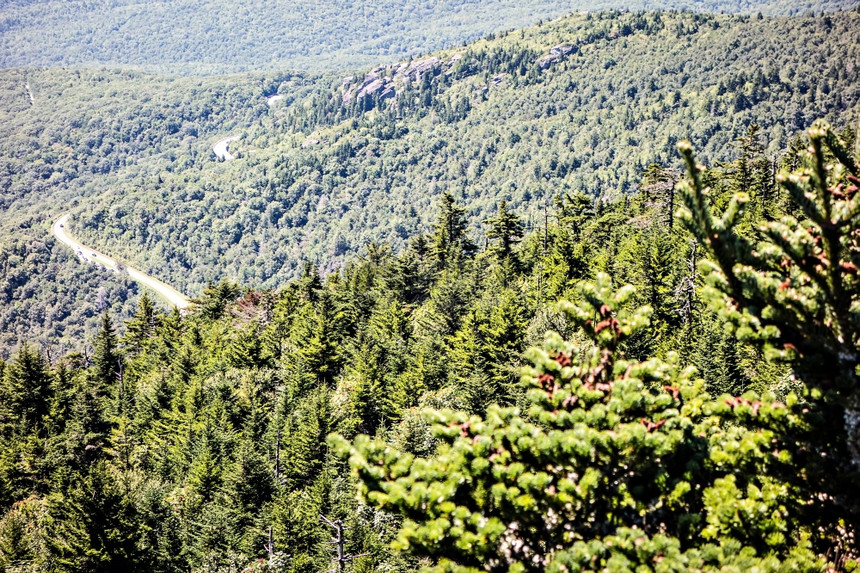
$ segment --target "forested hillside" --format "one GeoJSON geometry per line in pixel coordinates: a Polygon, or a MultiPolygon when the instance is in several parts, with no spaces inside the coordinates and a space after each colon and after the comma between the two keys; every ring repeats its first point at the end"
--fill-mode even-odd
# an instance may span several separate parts
{"type": "MultiPolygon", "coordinates": [[[[673,148],[681,132],[693,140],[707,161],[726,160],[733,152],[732,141],[757,121],[769,143],[765,154],[773,162],[795,135],[820,116],[842,126],[855,122],[860,83],[858,76],[857,13],[790,19],[665,13],[603,13],[579,15],[422,58],[343,77],[286,74],[244,75],[207,79],[170,79],[123,71],[10,70],[4,73],[3,171],[6,238],[25,263],[3,268],[3,331],[8,346],[49,329],[58,333],[82,315],[93,325],[98,295],[75,288],[72,275],[63,275],[66,286],[58,296],[55,282],[42,280],[33,252],[41,241],[62,273],[76,264],[46,237],[51,219],[70,209],[71,232],[88,244],[121,258],[196,297],[207,283],[227,278],[258,287],[280,287],[310,260],[329,273],[372,240],[385,241],[400,253],[416,231],[427,230],[434,202],[448,190],[466,207],[476,243],[483,243],[486,228],[478,224],[492,213],[500,197],[522,212],[528,227],[539,224],[554,195],[567,192],[612,199],[635,191],[648,164],[679,167],[673,148]],[[237,160],[216,161],[211,144],[233,133],[241,138],[229,145],[237,160]]],[[[112,276],[103,276],[105,289],[122,293],[112,276]]],[[[107,304],[123,304],[122,296],[107,298],[107,304]]]]}
{"type": "Polygon", "coordinates": [[[577,571],[859,571],[860,549],[860,13],[844,0],[655,0],[627,6],[676,10],[575,12],[579,2],[524,3],[520,0],[350,3],[243,0],[9,0],[0,9],[0,350],[0,570],[11,572],[558,573],[577,571]],[[171,309],[128,278],[130,265],[169,283],[191,297],[190,309],[171,309]],[[97,250],[117,258],[117,273],[83,262],[97,250]],[[71,235],[75,253],[52,237],[71,235]]]}
{"type": "Polygon", "coordinates": [[[192,315],[159,312],[145,294],[120,337],[113,316],[104,313],[91,355],[71,354],[52,365],[31,345],[0,366],[0,566],[11,571],[245,571],[322,572],[337,566],[329,524],[343,523],[350,572],[632,570],[662,562],[675,570],[849,570],[856,565],[858,509],[851,439],[842,416],[857,395],[856,321],[858,244],[856,231],[860,200],[855,133],[814,129],[811,142],[779,154],[777,183],[758,127],[750,126],[722,166],[698,170],[688,144],[681,145],[690,176],[653,166],[642,176],[639,194],[603,201],[575,192],[557,194],[542,226],[526,233],[523,217],[502,199],[482,222],[489,243],[475,246],[464,207],[446,192],[435,199],[429,231],[412,235],[401,254],[377,242],[323,280],[312,263],[281,290],[256,290],[225,281],[206,289],[192,315]]]}
{"type": "Polygon", "coordinates": [[[178,73],[204,74],[256,70],[306,70],[341,69],[370,65],[443,49],[503,30],[519,28],[581,10],[618,9],[675,9],[714,12],[761,12],[771,15],[794,15],[853,9],[855,0],[647,0],[620,2],[616,0],[554,0],[537,3],[520,0],[447,0],[443,2],[419,2],[415,0],[397,0],[352,2],[279,0],[163,0],[155,3],[132,0],[69,1],[65,0],[7,0],[0,15],[0,67],[35,66],[134,66],[178,73]]]}
{"type": "MultiPolygon", "coordinates": [[[[182,169],[200,154],[206,161],[211,153],[211,145],[224,129],[246,124],[269,113],[259,85],[266,77],[232,76],[202,80],[173,79],[127,71],[52,70],[20,69],[0,73],[0,269],[0,357],[5,356],[21,340],[37,341],[47,347],[81,348],[85,335],[95,331],[98,313],[107,305],[126,318],[132,309],[126,290],[135,292],[135,286],[105,272],[100,274],[75,262],[74,256],[50,237],[49,224],[63,212],[80,208],[94,199],[88,195],[105,191],[99,184],[110,176],[112,185],[133,180],[149,170],[182,169]]],[[[276,83],[300,98],[314,83],[300,76],[280,75],[276,83]]]]}
{"type": "MultiPolygon", "coordinates": [[[[123,179],[98,181],[104,193],[88,189],[93,199],[73,213],[72,228],[89,243],[140,264],[191,292],[222,277],[271,288],[296,274],[308,259],[331,271],[370,240],[384,240],[401,252],[411,234],[430,225],[430,207],[445,190],[462,202],[472,223],[489,217],[501,197],[521,211],[531,225],[543,219],[543,208],[557,193],[578,192],[610,200],[635,191],[645,169],[653,163],[679,168],[674,148],[680,133],[687,134],[708,161],[727,160],[733,153],[732,141],[757,121],[770,144],[766,155],[771,159],[818,116],[845,124],[855,120],[860,91],[860,71],[847,63],[860,58],[854,32],[860,24],[857,13],[846,13],[825,18],[765,19],[658,13],[642,15],[611,12],[573,17],[406,64],[349,77],[330,92],[286,105],[276,102],[268,114],[236,133],[242,137],[229,148],[240,157],[225,164],[200,155],[184,169],[122,173],[123,179]]],[[[483,232],[472,238],[483,243],[483,232]]]]}

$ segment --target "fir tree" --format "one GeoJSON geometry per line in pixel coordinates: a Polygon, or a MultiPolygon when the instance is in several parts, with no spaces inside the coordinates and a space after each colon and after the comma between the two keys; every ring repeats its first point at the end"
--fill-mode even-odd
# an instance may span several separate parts
{"type": "Polygon", "coordinates": [[[261,329],[260,324],[256,322],[252,322],[246,329],[239,332],[229,348],[228,359],[231,365],[238,368],[262,368],[271,366],[271,358],[268,354],[265,347],[265,343],[261,334],[261,329]]]}
{"type": "Polygon", "coordinates": [[[648,202],[656,207],[661,213],[669,232],[673,232],[676,206],[676,188],[681,176],[676,170],[663,167],[657,164],[650,164],[642,177],[641,192],[648,202]]]}
{"type": "Polygon", "coordinates": [[[318,300],[319,294],[322,288],[322,282],[320,277],[318,268],[309,261],[305,261],[302,274],[297,284],[297,288],[300,299],[306,302],[314,303],[318,300]]]}
{"type": "Polygon", "coordinates": [[[573,195],[566,194],[557,196],[555,200],[555,204],[558,220],[559,227],[571,232],[573,236],[578,238],[586,226],[588,221],[594,218],[596,214],[594,199],[582,193],[577,193],[573,195]]]}
{"type": "Polygon", "coordinates": [[[83,479],[80,487],[72,489],[67,496],[55,496],[49,499],[49,511],[52,517],[47,535],[51,554],[57,571],[99,571],[134,570],[144,564],[137,550],[138,526],[135,506],[116,478],[111,469],[104,461],[93,466],[83,479]]]}
{"type": "Polygon", "coordinates": [[[322,384],[332,385],[336,374],[340,369],[342,357],[338,343],[341,335],[342,316],[331,294],[326,291],[320,291],[317,304],[306,303],[299,308],[293,320],[289,339],[296,349],[289,359],[292,364],[300,364],[304,371],[311,375],[322,384]]]}
{"type": "Polygon", "coordinates": [[[214,320],[221,317],[228,303],[234,302],[241,292],[238,285],[226,280],[224,280],[216,285],[209,283],[203,291],[203,296],[193,301],[199,308],[202,315],[207,318],[214,320]]]}
{"type": "MultiPolygon", "coordinates": [[[[773,358],[784,360],[794,368],[803,398],[787,390],[784,403],[771,393],[711,396],[693,368],[683,368],[676,353],[668,352],[665,359],[627,359],[622,351],[649,323],[650,308],[634,306],[632,286],[614,290],[608,276],[599,274],[597,284],[581,283],[575,302],[560,305],[582,334],[569,342],[550,332],[543,350],[531,349],[523,378],[531,405],[526,418],[516,409],[491,406],[484,417],[448,411],[426,413],[441,446],[433,456],[418,459],[380,440],[358,437],[350,444],[333,436],[331,443],[343,457],[350,457],[364,503],[400,514],[404,519],[395,546],[427,561],[426,571],[555,571],[651,568],[655,562],[668,569],[823,569],[826,555],[841,567],[844,557],[857,555],[854,531],[860,504],[850,483],[855,473],[857,329],[851,309],[857,304],[857,224],[860,182],[855,164],[831,131],[819,126],[810,132],[812,145],[803,171],[781,179],[807,217],[801,226],[792,220],[767,225],[755,249],[736,228],[746,198],[741,194],[719,219],[713,215],[689,147],[681,146],[693,182],[684,185],[685,221],[713,259],[699,264],[709,282],[702,296],[742,342],[763,346],[773,358]],[[825,147],[834,159],[828,166],[825,147]]],[[[744,349],[725,337],[723,356],[714,359],[741,365],[744,349]]],[[[723,372],[714,391],[738,392],[734,372],[723,372]]]]}
{"type": "Polygon", "coordinates": [[[436,263],[436,270],[440,271],[450,264],[458,265],[461,258],[471,256],[475,250],[475,246],[467,236],[467,224],[465,216],[466,210],[456,204],[452,194],[445,192],[440,199],[440,213],[434,226],[431,241],[431,247],[432,255],[436,263]]]}
{"type": "Polygon", "coordinates": [[[113,388],[121,383],[122,367],[122,360],[118,348],[118,342],[112,320],[107,313],[102,313],[101,327],[94,340],[94,374],[97,382],[105,388],[113,388]]]}
{"type": "Polygon", "coordinates": [[[143,347],[154,335],[159,325],[160,321],[154,305],[147,292],[144,292],[139,301],[137,310],[133,318],[126,322],[126,333],[123,339],[124,344],[132,349],[134,353],[139,353],[143,347]]]}
{"type": "Polygon", "coordinates": [[[17,501],[6,515],[0,518],[0,567],[5,571],[24,571],[30,568],[47,565],[43,549],[43,529],[39,519],[40,515],[44,512],[45,502],[33,495],[23,500],[17,501]]]}
{"type": "Polygon", "coordinates": [[[9,421],[15,420],[14,429],[25,434],[40,430],[44,417],[48,414],[52,391],[52,378],[49,366],[42,354],[31,346],[25,344],[6,367],[0,382],[0,410],[6,423],[0,422],[0,428],[6,432],[10,431],[9,421]]]}
{"type": "Polygon", "coordinates": [[[500,263],[511,260],[515,268],[518,263],[513,249],[514,245],[520,241],[524,232],[522,221],[513,213],[508,210],[506,200],[502,199],[498,206],[498,211],[496,216],[486,221],[489,228],[487,232],[487,238],[493,242],[490,251],[500,263]]]}
{"type": "Polygon", "coordinates": [[[857,193],[859,172],[855,161],[828,126],[818,125],[809,131],[811,145],[799,172],[780,176],[780,182],[806,215],[803,223],[792,218],[766,224],[765,240],[755,248],[736,229],[749,198],[745,193],[738,194],[721,219],[714,218],[705,198],[697,164],[688,145],[680,147],[694,176],[684,195],[690,226],[711,252],[714,263],[704,265],[710,282],[709,296],[721,303],[721,315],[736,328],[738,338],[764,345],[775,358],[792,360],[799,374],[811,386],[840,393],[849,408],[860,407],[856,367],[860,360],[856,349],[860,343],[860,327],[853,318],[853,306],[860,295],[856,267],[860,257],[855,230],[858,225],[860,197],[857,193]],[[824,150],[829,150],[837,161],[827,164],[824,150]]]}

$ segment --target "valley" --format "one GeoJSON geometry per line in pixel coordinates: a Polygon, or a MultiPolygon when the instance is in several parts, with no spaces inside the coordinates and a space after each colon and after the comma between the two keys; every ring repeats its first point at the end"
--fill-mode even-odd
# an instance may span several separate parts
{"type": "Polygon", "coordinates": [[[609,0],[528,3],[521,0],[398,0],[300,3],[294,0],[10,0],[0,10],[0,570],[12,572],[249,573],[542,573],[624,571],[860,571],[860,173],[860,9],[855,0],[609,0]]]}
{"type": "MultiPolygon", "coordinates": [[[[7,151],[0,154],[7,216],[0,223],[7,238],[44,242],[58,202],[71,205],[79,240],[157,276],[194,297],[208,284],[228,279],[263,288],[278,288],[298,275],[306,261],[313,261],[328,275],[373,241],[381,241],[402,252],[413,234],[429,227],[436,198],[447,189],[456,192],[476,229],[473,241],[482,242],[481,222],[491,215],[500,196],[525,215],[528,228],[539,226],[545,209],[560,194],[580,192],[610,201],[636,191],[644,168],[653,163],[679,168],[675,145],[681,132],[694,141],[707,161],[726,161],[733,154],[733,140],[757,122],[771,160],[817,117],[849,126],[859,97],[857,71],[841,64],[859,57],[851,32],[857,25],[855,13],[800,19],[674,14],[644,15],[612,12],[577,16],[395,65],[388,64],[348,75],[278,74],[186,79],[117,72],[8,72],[7,151]],[[19,89],[26,79],[36,96],[54,111],[50,120],[19,89]],[[272,107],[262,95],[275,93],[285,96],[272,107]],[[769,58],[772,63],[756,72],[755,63],[769,58]]],[[[42,328],[26,317],[43,315],[52,286],[33,279],[19,278],[10,298],[33,289],[7,331],[37,333],[42,328]]],[[[129,312],[129,300],[112,300],[111,304],[129,312]]]]}

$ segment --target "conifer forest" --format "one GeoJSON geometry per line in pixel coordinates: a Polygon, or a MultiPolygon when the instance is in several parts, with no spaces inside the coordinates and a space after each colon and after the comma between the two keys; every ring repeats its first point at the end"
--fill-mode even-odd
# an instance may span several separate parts
{"type": "Polygon", "coordinates": [[[11,0],[0,5],[0,570],[11,573],[60,572],[271,573],[806,572],[860,571],[860,4],[847,0],[474,1],[237,1],[11,0]]]}

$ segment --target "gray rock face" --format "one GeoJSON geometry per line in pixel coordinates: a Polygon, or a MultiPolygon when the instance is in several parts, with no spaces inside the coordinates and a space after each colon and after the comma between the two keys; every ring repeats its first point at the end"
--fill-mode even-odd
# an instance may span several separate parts
{"type": "MultiPolygon", "coordinates": [[[[379,66],[373,69],[363,77],[347,76],[342,80],[341,93],[342,105],[347,106],[358,100],[373,98],[379,101],[397,98],[405,86],[423,82],[428,75],[431,79],[441,74],[449,75],[455,71],[455,67],[463,58],[462,54],[454,54],[448,62],[435,57],[379,66]]],[[[577,49],[572,44],[560,44],[551,48],[548,54],[534,62],[542,70],[546,69],[562,60],[577,49]]],[[[502,85],[507,74],[496,74],[487,87],[502,85]]]]}
{"type": "Polygon", "coordinates": [[[574,51],[574,47],[567,44],[560,45],[557,45],[550,49],[550,53],[538,60],[537,65],[543,70],[563,60],[568,55],[574,51]]]}
{"type": "Polygon", "coordinates": [[[358,79],[353,76],[345,77],[342,83],[342,105],[349,105],[354,101],[369,97],[375,97],[381,100],[395,98],[400,91],[399,87],[407,83],[421,82],[428,73],[434,76],[447,69],[457,61],[459,57],[452,58],[451,62],[445,63],[434,57],[425,59],[386,65],[376,67],[362,78],[358,79]]]}

